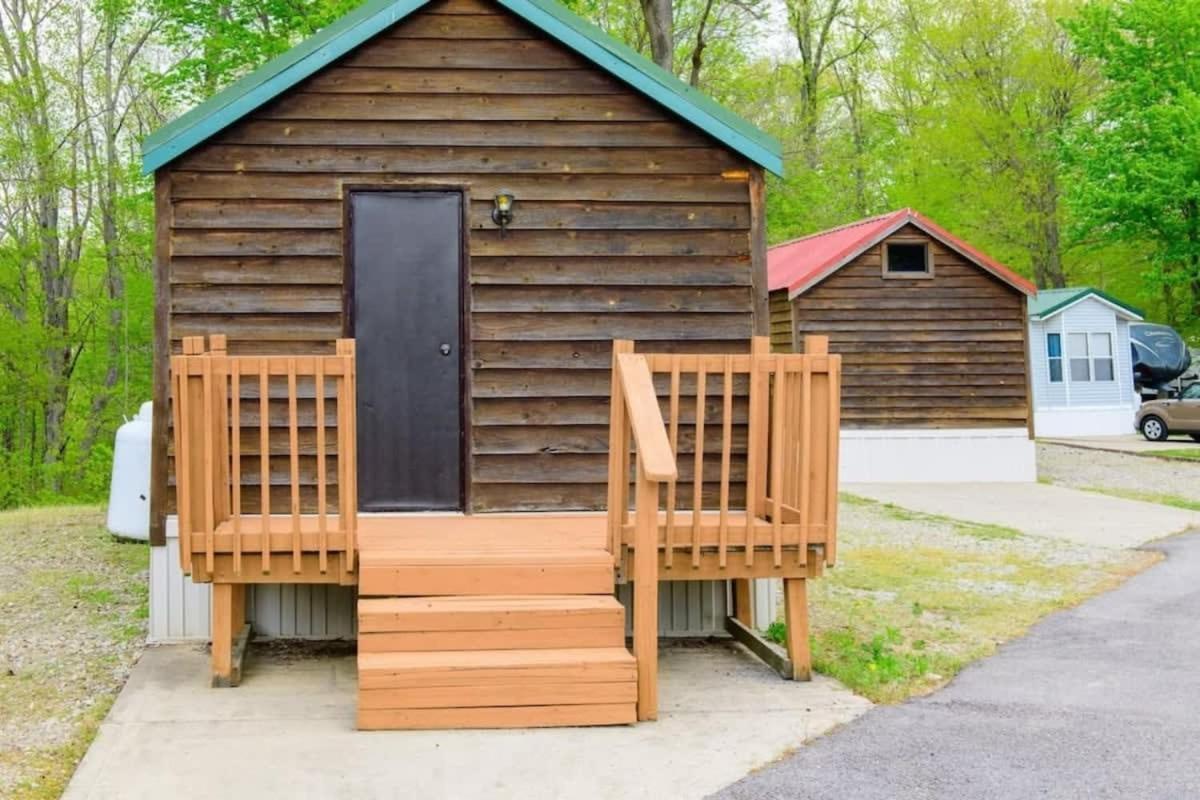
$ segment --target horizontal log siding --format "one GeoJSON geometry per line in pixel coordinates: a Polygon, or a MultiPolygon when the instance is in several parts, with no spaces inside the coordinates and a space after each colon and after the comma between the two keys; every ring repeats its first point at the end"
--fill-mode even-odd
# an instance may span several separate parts
{"type": "Polygon", "coordinates": [[[1025,296],[911,226],[896,235],[924,238],[932,249],[935,275],[929,279],[883,279],[881,272],[882,245],[877,245],[793,301],[795,342],[812,333],[829,334],[831,351],[843,354],[842,423],[847,428],[926,428],[1027,427],[1028,421],[1025,296]]]}
{"type": "MultiPolygon", "coordinates": [[[[648,349],[694,352],[744,351],[753,328],[750,245],[751,209],[744,160],[492,4],[471,0],[444,0],[386,32],[170,166],[172,207],[169,309],[173,350],[184,335],[226,333],[231,353],[332,353],[333,340],[343,334],[343,184],[422,183],[465,186],[469,190],[471,473],[472,510],[595,509],[604,505],[611,338],[635,338],[648,349]],[[516,195],[515,222],[503,239],[490,219],[493,195],[504,187],[516,195]]],[[[302,501],[310,511],[314,500],[313,401],[300,399],[302,501]]],[[[271,463],[272,504],[286,511],[287,460],[271,463]]],[[[247,486],[261,482],[256,442],[246,442],[242,472],[247,486]]],[[[286,423],[286,407],[271,402],[272,423],[286,423]]],[[[244,424],[257,424],[257,403],[247,403],[244,424]]],[[[693,453],[694,433],[681,434],[681,451],[693,453]]],[[[257,490],[242,493],[248,509],[259,501],[257,490]]],[[[719,401],[708,408],[708,420],[720,419],[719,401]]],[[[272,434],[272,452],[285,440],[272,434]]],[[[734,432],[744,439],[744,418],[734,432]]]]}
{"type": "Polygon", "coordinates": [[[770,334],[771,351],[787,353],[792,351],[792,325],[791,308],[787,296],[787,289],[780,289],[769,293],[770,334]]]}

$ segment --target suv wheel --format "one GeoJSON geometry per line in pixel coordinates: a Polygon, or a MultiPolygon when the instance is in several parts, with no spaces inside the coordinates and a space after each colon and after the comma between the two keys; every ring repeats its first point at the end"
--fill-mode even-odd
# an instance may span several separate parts
{"type": "Polygon", "coordinates": [[[1146,439],[1152,441],[1163,441],[1167,439],[1168,435],[1168,430],[1166,424],[1160,417],[1153,415],[1149,415],[1142,420],[1141,427],[1141,432],[1146,439]]]}

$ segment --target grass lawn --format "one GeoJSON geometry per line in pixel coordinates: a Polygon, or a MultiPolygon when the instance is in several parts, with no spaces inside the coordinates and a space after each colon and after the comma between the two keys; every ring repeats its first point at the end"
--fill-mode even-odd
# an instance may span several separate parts
{"type": "Polygon", "coordinates": [[[89,507],[64,507],[0,512],[0,797],[22,800],[58,798],[87,748],[144,643],[148,611],[146,577],[149,556],[146,544],[118,542],[105,531],[102,511],[89,507]]]}
{"type": "MultiPolygon", "coordinates": [[[[891,703],[938,689],[969,663],[992,653],[1000,643],[1018,636],[1041,617],[1110,588],[1155,562],[1159,556],[1148,552],[1108,550],[1024,535],[1012,529],[979,525],[915,512],[844,495],[840,512],[838,565],[810,587],[814,668],[876,702],[891,703]]],[[[778,623],[767,633],[779,639],[784,632],[778,623]]]]}
{"type": "Polygon", "coordinates": [[[1158,457],[1194,461],[1200,461],[1200,446],[1187,448],[1174,448],[1148,451],[1150,455],[1158,457]]]}
{"type": "Polygon", "coordinates": [[[1200,501],[1172,494],[1132,489],[1120,487],[1100,487],[1084,486],[1082,490],[1150,503],[1169,506],[1192,511],[1200,511],[1200,501]]]}

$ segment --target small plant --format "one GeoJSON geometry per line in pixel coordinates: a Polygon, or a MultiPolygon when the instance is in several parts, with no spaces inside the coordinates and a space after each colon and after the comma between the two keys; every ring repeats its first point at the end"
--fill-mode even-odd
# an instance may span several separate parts
{"type": "Polygon", "coordinates": [[[786,623],[779,621],[775,621],[768,626],[765,632],[766,637],[771,641],[781,645],[786,644],[787,638],[787,628],[786,623]]]}

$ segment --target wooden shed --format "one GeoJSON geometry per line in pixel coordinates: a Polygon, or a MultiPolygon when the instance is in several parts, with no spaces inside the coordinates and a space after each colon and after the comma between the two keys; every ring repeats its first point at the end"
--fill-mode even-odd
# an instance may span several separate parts
{"type": "MultiPolygon", "coordinates": [[[[154,567],[210,587],[214,682],[237,683],[237,653],[271,590],[353,587],[359,647],[359,724],[365,728],[609,724],[655,716],[660,581],[722,586],[708,611],[749,639],[750,579],[782,578],[792,632],[790,655],[774,662],[792,678],[808,673],[805,584],[835,558],[839,358],[822,352],[783,357],[767,352],[766,269],[762,174],[782,169],[779,147],[768,137],[550,0],[374,0],[154,134],[145,144],[144,165],[156,184],[157,358],[154,454],[154,544],[176,539],[154,567]],[[632,585],[634,655],[625,649],[625,614],[613,588],[632,585]],[[736,617],[727,621],[726,584],[736,602],[736,617]]],[[[152,594],[152,621],[177,598],[152,594]]]]}
{"type": "Polygon", "coordinates": [[[768,252],[772,347],[784,351],[803,351],[802,336],[817,331],[829,334],[831,349],[844,357],[842,481],[957,481],[1034,480],[1037,471],[1032,437],[1026,299],[1037,294],[1033,283],[912,209],[902,209],[773,246],[768,252]]]}

